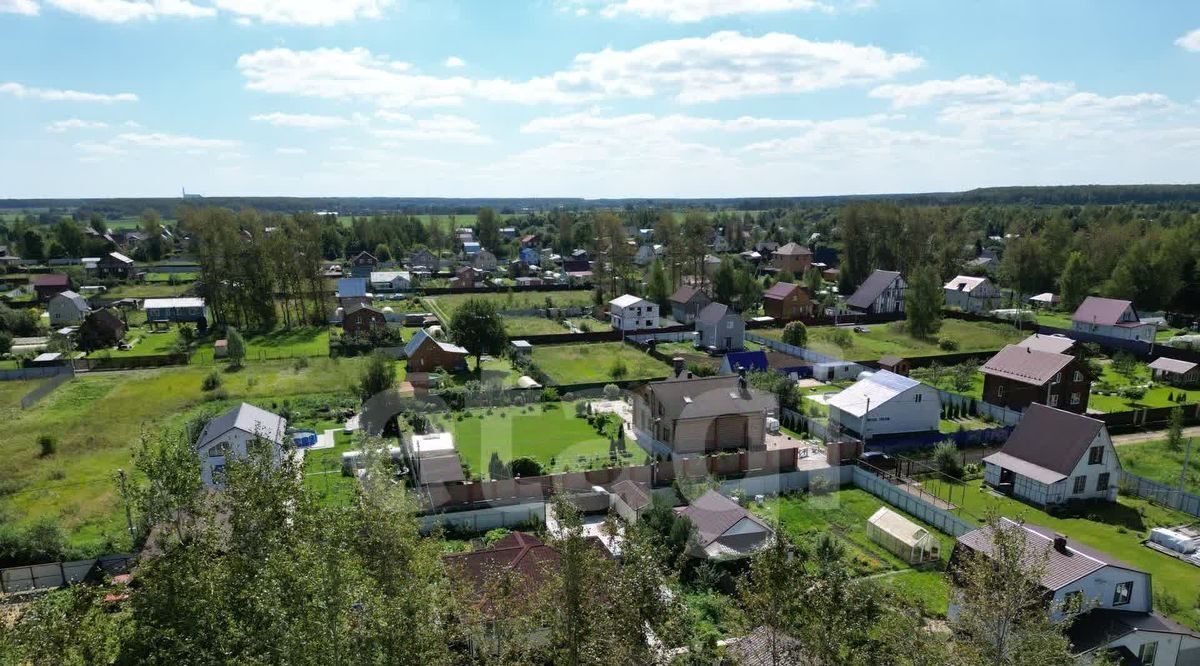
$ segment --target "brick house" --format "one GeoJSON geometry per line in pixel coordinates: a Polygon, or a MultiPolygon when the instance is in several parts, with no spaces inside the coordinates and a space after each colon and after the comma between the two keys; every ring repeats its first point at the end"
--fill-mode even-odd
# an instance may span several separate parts
{"type": "Polygon", "coordinates": [[[795,284],[782,282],[776,284],[763,293],[763,304],[765,314],[774,318],[784,320],[791,320],[815,316],[818,307],[811,297],[807,289],[795,284]]]}
{"type": "Polygon", "coordinates": [[[450,372],[461,372],[467,370],[467,364],[468,350],[453,344],[436,340],[423,330],[416,333],[405,346],[405,354],[408,360],[407,365],[408,372],[432,372],[440,369],[450,372]]]}
{"type": "Polygon", "coordinates": [[[1035,403],[1079,414],[1086,413],[1090,392],[1091,375],[1086,365],[1074,356],[1032,349],[1016,345],[1008,345],[979,368],[984,377],[983,400],[988,403],[1020,411],[1035,403]]]}
{"type": "Polygon", "coordinates": [[[771,257],[771,265],[781,271],[788,271],[798,278],[802,277],[812,265],[813,252],[809,248],[793,242],[789,242],[775,250],[771,257]]]}
{"type": "Polygon", "coordinates": [[[722,375],[700,378],[682,370],[682,359],[677,359],[676,375],[663,381],[649,383],[634,391],[633,408],[633,424],[640,433],[653,440],[658,453],[665,455],[706,453],[735,450],[764,450],[766,417],[779,408],[774,395],[749,387],[744,376],[722,375]]]}
{"type": "Polygon", "coordinates": [[[351,307],[344,316],[343,323],[343,329],[347,335],[361,335],[368,334],[372,331],[386,328],[387,324],[384,313],[373,307],[365,305],[357,305],[351,307]]]}

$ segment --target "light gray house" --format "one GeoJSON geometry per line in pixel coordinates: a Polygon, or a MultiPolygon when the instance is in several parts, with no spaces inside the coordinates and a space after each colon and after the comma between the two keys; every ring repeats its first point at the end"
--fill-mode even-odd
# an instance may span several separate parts
{"type": "Polygon", "coordinates": [[[370,276],[370,285],[372,290],[376,292],[401,292],[410,290],[412,287],[412,277],[410,273],[406,271],[373,271],[370,276]]]}
{"type": "Polygon", "coordinates": [[[196,451],[200,458],[202,479],[207,487],[220,487],[222,474],[229,459],[246,456],[253,443],[260,442],[270,447],[271,458],[277,463],[281,461],[287,439],[287,421],[280,416],[247,403],[242,403],[210,421],[202,431],[196,445],[196,451]]]}
{"type": "Polygon", "coordinates": [[[828,399],[829,422],[846,430],[866,441],[873,437],[902,434],[935,432],[939,429],[941,410],[939,394],[935,388],[912,379],[882,369],[865,377],[828,399]]]}
{"type": "Polygon", "coordinates": [[[54,295],[47,304],[47,309],[52,327],[56,327],[79,324],[91,310],[86,300],[76,292],[68,290],[54,295]]]}
{"type": "Polygon", "coordinates": [[[742,318],[726,305],[714,302],[701,309],[695,319],[695,329],[698,335],[698,344],[704,348],[714,348],[721,351],[738,351],[743,349],[744,343],[745,324],[742,318]]]}
{"type": "Polygon", "coordinates": [[[1072,330],[1112,338],[1150,342],[1154,340],[1157,330],[1155,324],[1142,322],[1131,301],[1088,296],[1072,316],[1072,330]]]}
{"type": "Polygon", "coordinates": [[[669,298],[671,309],[671,318],[682,324],[692,324],[699,311],[712,302],[706,293],[697,288],[689,286],[682,286],[669,298]]]}
{"type": "Polygon", "coordinates": [[[960,275],[950,280],[944,285],[945,305],[954,308],[973,313],[987,312],[999,308],[1001,301],[1001,293],[987,277],[979,277],[960,275]]]}

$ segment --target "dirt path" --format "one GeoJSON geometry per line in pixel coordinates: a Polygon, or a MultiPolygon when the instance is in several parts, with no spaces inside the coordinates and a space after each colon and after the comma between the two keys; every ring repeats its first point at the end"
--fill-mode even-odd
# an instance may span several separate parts
{"type": "MultiPolygon", "coordinates": [[[[1113,436],[1112,438],[1114,445],[1118,446],[1135,443],[1157,440],[1166,438],[1167,430],[1163,430],[1135,433],[1113,436]]],[[[1183,437],[1200,437],[1200,425],[1183,429],[1183,437]]]]}

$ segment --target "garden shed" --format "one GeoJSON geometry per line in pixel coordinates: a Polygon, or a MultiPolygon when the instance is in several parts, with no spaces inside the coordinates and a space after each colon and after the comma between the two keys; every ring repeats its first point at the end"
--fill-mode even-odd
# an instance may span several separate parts
{"type": "Polygon", "coordinates": [[[881,507],[868,519],[867,534],[871,540],[883,546],[890,552],[911,564],[915,564],[939,559],[940,554],[940,545],[938,539],[926,529],[921,527],[897,513],[885,507],[881,507]]]}

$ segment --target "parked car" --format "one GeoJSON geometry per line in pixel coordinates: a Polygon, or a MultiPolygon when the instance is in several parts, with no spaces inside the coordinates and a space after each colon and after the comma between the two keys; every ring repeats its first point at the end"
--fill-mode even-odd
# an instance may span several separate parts
{"type": "Polygon", "coordinates": [[[874,451],[869,451],[861,453],[858,460],[874,468],[882,470],[891,470],[895,469],[897,464],[894,458],[882,452],[874,451]]]}
{"type": "Polygon", "coordinates": [[[853,331],[857,333],[869,333],[869,328],[862,326],[854,326],[853,331]]]}

